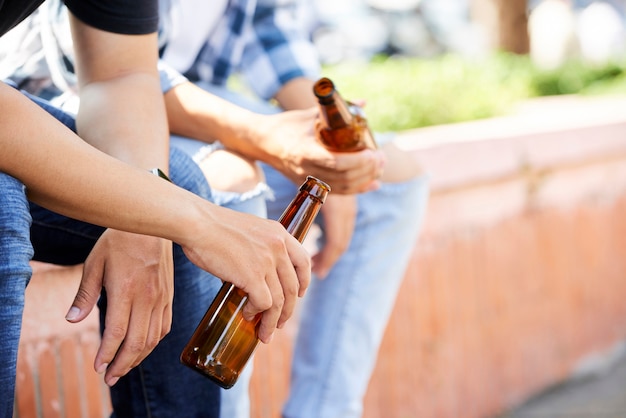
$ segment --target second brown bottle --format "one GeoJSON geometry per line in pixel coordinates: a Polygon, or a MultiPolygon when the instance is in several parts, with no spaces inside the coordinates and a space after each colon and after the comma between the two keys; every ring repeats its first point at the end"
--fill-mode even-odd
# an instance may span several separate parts
{"type": "MultiPolygon", "coordinates": [[[[182,363],[210,378],[220,386],[227,389],[233,386],[258,345],[257,327],[261,318],[260,313],[251,321],[245,320],[242,313],[243,308],[248,299],[247,294],[230,283],[225,281],[182,353],[180,359],[182,363]]],[[[280,217],[279,221],[287,230],[292,235],[302,243],[330,189],[327,184],[313,177],[309,176],[301,186],[298,193],[280,217]]]]}
{"type": "Polygon", "coordinates": [[[369,148],[376,150],[377,146],[362,109],[357,105],[343,99],[335,87],[334,83],[328,78],[322,77],[313,85],[313,92],[319,103],[320,114],[316,128],[317,137],[328,150],[336,152],[353,152],[369,148]]]}

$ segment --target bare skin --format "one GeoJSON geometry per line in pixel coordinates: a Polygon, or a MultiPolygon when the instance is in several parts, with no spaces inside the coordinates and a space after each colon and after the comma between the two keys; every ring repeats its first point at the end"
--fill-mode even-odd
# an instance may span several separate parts
{"type": "Polygon", "coordinates": [[[73,323],[84,319],[96,303],[103,286],[111,296],[103,338],[94,362],[94,369],[105,373],[105,380],[110,386],[146,356],[169,330],[171,324],[172,280],[171,241],[179,243],[192,262],[226,281],[232,282],[250,295],[244,314],[249,318],[263,312],[259,335],[261,341],[268,342],[274,330],[291,316],[297,295],[302,296],[310,280],[310,258],[300,244],[278,223],[218,207],[147,172],[144,168],[159,167],[167,170],[167,146],[168,130],[156,66],[156,35],[119,35],[102,32],[71,18],[77,57],[76,64],[80,87],[81,105],[77,121],[80,138],[12,88],[0,82],[0,170],[21,180],[26,186],[29,199],[45,207],[71,217],[111,228],[101,238],[87,260],[77,296],[67,318],[73,323]]]}
{"type": "Polygon", "coordinates": [[[378,151],[367,150],[353,153],[333,153],[327,150],[316,140],[313,129],[318,113],[316,100],[312,92],[313,80],[298,78],[291,81],[281,88],[275,97],[285,112],[273,115],[259,115],[238,107],[209,93],[190,83],[180,84],[166,93],[165,100],[170,128],[173,133],[198,139],[210,143],[217,138],[228,148],[252,160],[259,160],[271,165],[298,185],[308,174],[328,182],[333,190],[322,208],[326,234],[325,246],[313,257],[313,270],[320,279],[324,277],[348,247],[353,233],[357,209],[356,194],[377,189],[381,182],[402,182],[421,174],[421,170],[413,159],[390,142],[378,151]]]}

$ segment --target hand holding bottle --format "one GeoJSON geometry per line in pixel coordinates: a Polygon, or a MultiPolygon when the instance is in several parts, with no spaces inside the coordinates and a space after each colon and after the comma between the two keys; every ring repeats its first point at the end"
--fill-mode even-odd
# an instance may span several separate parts
{"type": "MultiPolygon", "coordinates": [[[[259,322],[259,317],[250,318],[244,313],[251,300],[243,288],[238,288],[232,283],[224,283],[193,335],[181,353],[181,362],[208,377],[224,388],[232,387],[258,344],[262,326],[259,322]]],[[[279,221],[289,235],[290,234],[299,242],[303,241],[330,189],[326,184],[312,177],[308,177],[291,203],[284,211],[279,221]]]]}
{"type": "Polygon", "coordinates": [[[260,314],[259,339],[264,342],[269,342],[276,327],[281,325],[292,315],[297,297],[303,295],[309,284],[311,263],[309,256],[298,241],[294,238],[277,222],[219,207],[213,207],[219,222],[215,222],[209,234],[198,233],[193,242],[182,247],[184,252],[193,263],[241,289],[248,295],[249,301],[243,309],[243,314],[246,319],[251,319],[260,314]],[[207,250],[206,254],[198,252],[200,248],[207,250]]]}
{"type": "Polygon", "coordinates": [[[249,123],[248,134],[250,139],[240,145],[241,149],[229,143],[228,147],[271,165],[296,184],[302,183],[308,174],[322,179],[329,184],[335,194],[352,194],[376,190],[379,186],[376,180],[382,174],[385,162],[383,154],[380,150],[366,149],[355,152],[334,152],[326,148],[316,137],[315,126],[320,110],[314,107],[304,110],[293,110],[271,115],[252,115],[253,122],[249,123]]]}
{"type": "Polygon", "coordinates": [[[335,87],[334,83],[329,78],[323,77],[316,82],[313,87],[313,93],[318,99],[320,114],[316,128],[318,137],[325,147],[332,151],[339,152],[354,152],[366,149],[376,149],[378,148],[361,107],[353,103],[344,100],[335,87]]]}

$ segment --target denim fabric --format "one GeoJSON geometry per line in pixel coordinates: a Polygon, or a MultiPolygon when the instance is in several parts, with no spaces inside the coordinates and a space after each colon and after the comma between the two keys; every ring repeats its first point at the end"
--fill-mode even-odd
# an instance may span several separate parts
{"type": "MultiPolygon", "coordinates": [[[[240,375],[236,384],[230,389],[220,389],[221,395],[221,405],[220,418],[249,418],[250,412],[249,385],[253,369],[253,359],[251,359],[240,375]]],[[[265,201],[269,194],[266,184],[260,184],[251,192],[242,194],[213,190],[213,201],[217,204],[241,212],[251,213],[263,217],[267,217],[265,201]]],[[[218,149],[219,146],[208,145],[203,142],[172,135],[170,145],[184,151],[197,162],[210,154],[211,150],[218,149]]]]}
{"type": "MultiPolygon", "coordinates": [[[[377,356],[378,349],[424,217],[428,195],[428,180],[424,176],[402,183],[383,183],[379,190],[359,195],[357,219],[351,245],[323,281],[313,280],[301,305],[299,330],[293,357],[290,393],[283,411],[283,418],[354,418],[362,416],[362,403],[377,356]]],[[[277,219],[298,190],[297,186],[270,166],[261,164],[273,198],[267,200],[267,214],[270,219],[277,219]]],[[[223,88],[200,82],[199,86],[225,99],[258,113],[271,114],[281,110],[266,102],[243,96],[223,88]]],[[[223,414],[232,402],[242,402],[242,396],[227,398],[222,395],[222,418],[244,418],[243,413],[230,415],[223,414]]],[[[392,135],[377,135],[378,142],[392,140],[392,135]]],[[[323,245],[323,220],[319,216],[316,222],[322,230],[320,245],[323,245]]],[[[241,381],[236,384],[241,391],[243,385],[241,381]]]]}
{"type": "MultiPolygon", "coordinates": [[[[180,353],[207,309],[221,285],[221,281],[189,262],[178,245],[174,245],[174,271],[175,275],[172,330],[147,358],[111,388],[111,396],[115,417],[171,417],[176,416],[213,418],[219,416],[220,402],[220,389],[208,379],[180,364],[179,359],[180,353]]],[[[25,288],[31,274],[29,261],[33,256],[37,260],[69,265],[83,262],[104,229],[100,227],[64,217],[34,204],[30,204],[30,213],[23,186],[13,178],[0,173],[0,314],[0,324],[3,336],[0,340],[0,363],[3,371],[0,377],[0,402],[2,417],[11,417],[15,376],[15,362],[18,345],[25,288]]],[[[212,192],[202,172],[187,153],[173,145],[170,150],[170,177],[174,183],[208,200],[221,202],[224,206],[266,217],[263,189],[242,195],[212,192]]],[[[50,106],[45,101],[29,96],[72,129],[75,122],[72,117],[50,106]]],[[[104,291],[99,304],[102,318],[106,309],[106,295],[104,291]]]]}
{"type": "Polygon", "coordinates": [[[0,173],[0,336],[0,418],[12,418],[15,385],[17,354],[21,329],[25,290],[32,273],[30,262],[33,252],[29,237],[31,218],[23,184],[14,178],[4,173],[0,173]]]}
{"type": "MultiPolygon", "coordinates": [[[[179,357],[183,347],[193,332],[221,285],[221,281],[189,262],[178,245],[174,245],[174,272],[175,276],[172,329],[151,354],[139,365],[122,378],[110,390],[114,412],[112,417],[176,417],[180,411],[185,411],[185,417],[217,417],[219,413],[219,388],[206,378],[180,364],[179,357]]],[[[99,227],[70,219],[31,204],[33,218],[32,241],[35,248],[35,259],[60,264],[75,264],[83,261],[104,229],[99,227]]],[[[202,173],[186,154],[171,147],[170,160],[170,177],[176,184],[210,200],[212,195],[202,173]]],[[[104,292],[99,302],[102,326],[106,307],[106,295],[104,292]]]]}
{"type": "Polygon", "coordinates": [[[362,402],[376,361],[378,350],[424,216],[428,193],[427,179],[419,178],[403,183],[385,184],[377,191],[359,195],[356,225],[350,247],[324,280],[314,280],[308,290],[301,307],[301,320],[293,358],[290,395],[283,411],[284,418],[356,418],[362,416],[362,402]]]}
{"type": "MultiPolygon", "coordinates": [[[[119,380],[110,390],[112,403],[114,410],[112,417],[125,417],[132,418],[143,417],[162,418],[184,415],[190,417],[219,417],[219,388],[205,377],[180,364],[179,357],[184,346],[197,326],[221,285],[221,281],[189,262],[178,245],[174,245],[174,293],[172,327],[170,332],[144,361],[119,380]]],[[[205,180],[203,174],[184,152],[171,146],[169,176],[174,183],[208,200],[212,200],[212,193],[205,180]]],[[[101,300],[101,313],[106,309],[106,294],[101,300]]],[[[101,325],[105,322],[101,314],[101,325]]]]}

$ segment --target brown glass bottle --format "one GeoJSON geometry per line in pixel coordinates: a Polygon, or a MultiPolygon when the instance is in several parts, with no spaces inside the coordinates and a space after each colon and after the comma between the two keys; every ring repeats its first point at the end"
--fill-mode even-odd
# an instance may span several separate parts
{"type": "Polygon", "coordinates": [[[336,152],[349,152],[358,151],[368,148],[376,150],[377,146],[361,107],[344,100],[335,87],[334,83],[329,78],[323,77],[314,84],[313,91],[318,100],[320,111],[320,116],[316,128],[319,139],[328,150],[336,152]]]}
{"type": "MultiPolygon", "coordinates": [[[[180,359],[182,363],[210,378],[220,386],[227,389],[235,384],[242,370],[258,345],[257,326],[261,318],[260,313],[251,322],[243,319],[242,310],[247,300],[247,294],[230,283],[225,281],[182,353],[180,359]]],[[[280,217],[279,221],[287,230],[292,235],[302,243],[330,189],[328,185],[310,175],[301,186],[298,193],[280,217]]]]}

